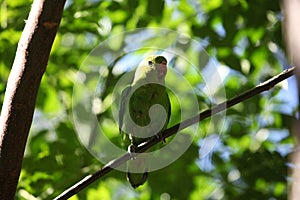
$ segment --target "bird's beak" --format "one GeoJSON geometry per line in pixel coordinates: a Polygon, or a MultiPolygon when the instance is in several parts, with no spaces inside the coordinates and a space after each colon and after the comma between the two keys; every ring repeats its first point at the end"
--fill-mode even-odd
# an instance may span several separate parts
{"type": "Polygon", "coordinates": [[[164,77],[166,76],[167,70],[167,63],[163,61],[163,62],[159,64],[158,72],[159,74],[158,73],[159,79],[165,78],[164,77]]]}

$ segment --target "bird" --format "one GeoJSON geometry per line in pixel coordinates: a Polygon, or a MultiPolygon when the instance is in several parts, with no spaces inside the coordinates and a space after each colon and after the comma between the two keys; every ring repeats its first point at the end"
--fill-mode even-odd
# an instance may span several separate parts
{"type": "MultiPolygon", "coordinates": [[[[165,79],[167,71],[167,60],[164,56],[158,55],[149,56],[142,60],[138,66],[135,72],[132,83],[126,87],[121,94],[121,99],[119,109],[119,132],[121,133],[123,146],[127,146],[129,154],[134,154],[138,146],[139,145],[154,137],[161,137],[160,133],[167,128],[171,113],[171,106],[170,101],[165,84],[165,79]]],[[[147,161],[147,156],[142,154],[133,158],[127,162],[127,179],[133,188],[136,188],[142,185],[146,182],[148,176],[147,161]]]]}

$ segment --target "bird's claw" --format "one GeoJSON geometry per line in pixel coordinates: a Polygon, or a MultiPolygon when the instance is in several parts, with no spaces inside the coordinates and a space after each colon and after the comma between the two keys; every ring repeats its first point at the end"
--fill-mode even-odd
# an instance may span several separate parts
{"type": "Polygon", "coordinates": [[[155,135],[157,139],[161,140],[163,143],[166,143],[165,137],[164,139],[161,133],[159,133],[155,135]]]}
{"type": "Polygon", "coordinates": [[[128,153],[130,154],[130,158],[134,160],[136,159],[136,152],[135,154],[136,150],[136,146],[135,146],[132,144],[128,146],[128,153]]]}

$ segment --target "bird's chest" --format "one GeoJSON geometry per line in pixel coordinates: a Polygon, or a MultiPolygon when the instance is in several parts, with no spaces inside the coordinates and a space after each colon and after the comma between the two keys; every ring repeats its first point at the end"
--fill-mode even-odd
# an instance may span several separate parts
{"type": "Polygon", "coordinates": [[[145,126],[149,124],[151,120],[149,114],[151,114],[151,109],[153,109],[152,116],[153,114],[152,120],[159,120],[158,112],[156,112],[153,106],[156,105],[160,105],[164,108],[164,104],[163,100],[166,93],[164,86],[157,84],[149,84],[141,86],[134,91],[133,92],[130,99],[129,100],[129,112],[131,117],[134,122],[141,126],[145,126]]]}

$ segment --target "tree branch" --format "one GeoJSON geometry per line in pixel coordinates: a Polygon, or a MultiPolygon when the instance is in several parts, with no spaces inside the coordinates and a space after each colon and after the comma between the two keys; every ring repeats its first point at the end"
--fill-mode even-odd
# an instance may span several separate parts
{"type": "Polygon", "coordinates": [[[0,199],[14,199],[16,189],[21,168],[24,151],[34,111],[37,94],[42,76],[46,68],[52,45],[60,23],[62,16],[65,0],[34,0],[30,13],[18,45],[18,47],[13,65],[9,76],[3,104],[0,119],[0,199]]]}
{"type": "MultiPolygon", "coordinates": [[[[139,146],[136,152],[140,153],[144,152],[149,149],[156,144],[167,138],[188,127],[209,117],[225,110],[233,106],[265,91],[270,89],[280,82],[292,76],[294,73],[295,68],[293,67],[288,69],[266,81],[236,97],[215,106],[211,109],[206,110],[195,116],[177,124],[165,130],[161,133],[163,137],[154,137],[145,143],[139,146]]],[[[98,171],[92,174],[87,176],[77,183],[68,189],[63,192],[62,194],[55,198],[55,200],[62,200],[67,199],[76,194],[83,189],[95,181],[111,171],[115,168],[128,161],[132,157],[128,152],[122,156],[116,159],[111,161],[98,171]]]]}

